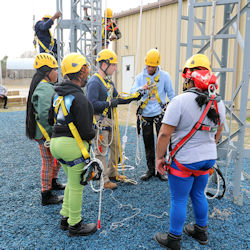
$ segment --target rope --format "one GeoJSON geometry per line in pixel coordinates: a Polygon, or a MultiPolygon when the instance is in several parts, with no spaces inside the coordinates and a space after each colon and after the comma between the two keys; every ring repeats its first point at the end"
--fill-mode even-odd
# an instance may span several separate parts
{"type": "Polygon", "coordinates": [[[215,190],[211,188],[208,188],[208,186],[211,181],[214,182],[212,181],[213,175],[213,174],[210,176],[209,177],[207,185],[205,189],[205,195],[208,200],[210,200],[216,198],[218,196],[220,189],[220,179],[218,174],[215,170],[214,172],[216,173],[216,179],[217,185],[216,194],[215,192],[214,196],[211,197],[207,195],[207,191],[208,192],[212,193],[210,192],[215,190]]]}
{"type": "MultiPolygon", "coordinates": [[[[131,208],[132,211],[134,211],[136,212],[132,215],[121,220],[116,222],[112,222],[110,226],[110,230],[114,230],[125,225],[125,221],[126,222],[141,213],[141,209],[139,208],[135,208],[130,204],[126,204],[124,205],[116,199],[113,195],[113,190],[109,190],[111,191],[110,197],[111,195],[111,198],[119,204],[119,209],[121,209],[127,207],[131,208]]],[[[108,233],[106,229],[99,234],[104,234],[106,235],[108,233]]]]}
{"type": "MultiPolygon", "coordinates": [[[[143,4],[143,0],[141,0],[140,11],[139,21],[138,28],[137,44],[136,51],[136,60],[135,65],[134,78],[134,80],[137,73],[138,61],[138,55],[140,42],[141,30],[142,11],[143,4]]],[[[126,124],[125,131],[124,135],[122,139],[122,154],[125,158],[125,151],[127,140],[127,134],[128,124],[130,119],[131,107],[132,103],[129,104],[127,119],[126,124]]]]}

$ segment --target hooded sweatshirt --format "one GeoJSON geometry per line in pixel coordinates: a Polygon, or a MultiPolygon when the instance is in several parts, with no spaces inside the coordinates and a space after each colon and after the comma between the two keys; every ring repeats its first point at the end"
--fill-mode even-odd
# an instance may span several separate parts
{"type": "MultiPolygon", "coordinates": [[[[149,75],[146,66],[143,71],[143,72],[138,75],[137,76],[134,84],[130,91],[132,93],[134,93],[140,89],[148,82],[147,78],[150,78],[151,83],[154,83],[154,78],[160,74],[158,84],[157,82],[157,87],[158,93],[162,103],[165,104],[166,102],[166,93],[170,101],[174,96],[174,91],[172,83],[171,78],[168,72],[161,70],[160,66],[158,66],[156,71],[154,75],[149,75]]],[[[146,106],[143,110],[142,116],[146,117],[153,117],[161,114],[162,113],[162,109],[155,96],[156,95],[152,95],[151,99],[148,102],[146,106]]],[[[148,90],[147,92],[142,98],[143,102],[144,101],[148,98],[149,92],[148,90]]]]}
{"type": "MultiPolygon", "coordinates": [[[[55,87],[55,92],[60,96],[72,95],[75,97],[70,108],[70,114],[73,122],[77,129],[83,141],[84,140],[89,141],[95,137],[95,131],[93,128],[93,107],[84,94],[81,88],[77,85],[68,80],[65,80],[59,85],[55,87]]],[[[53,127],[52,138],[64,136],[69,137],[73,137],[68,125],[61,125],[55,124],[53,127]]],[[[49,119],[50,124],[53,123],[54,115],[53,103],[50,110],[49,119]]]]}

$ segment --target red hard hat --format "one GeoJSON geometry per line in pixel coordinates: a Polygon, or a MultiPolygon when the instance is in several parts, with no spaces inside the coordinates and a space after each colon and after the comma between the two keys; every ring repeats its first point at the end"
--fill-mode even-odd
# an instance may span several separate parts
{"type": "Polygon", "coordinates": [[[189,68],[182,76],[187,79],[189,79],[193,80],[195,87],[196,87],[202,90],[207,90],[209,85],[212,84],[214,85],[216,89],[218,88],[218,84],[217,77],[212,73],[208,70],[197,70],[191,71],[189,68]]]}

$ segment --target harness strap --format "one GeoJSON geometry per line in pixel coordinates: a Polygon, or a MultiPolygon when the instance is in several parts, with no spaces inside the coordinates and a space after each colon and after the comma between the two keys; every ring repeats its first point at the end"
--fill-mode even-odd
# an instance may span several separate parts
{"type": "Polygon", "coordinates": [[[170,157],[173,159],[176,154],[187,141],[199,130],[203,127],[205,131],[207,128],[207,126],[204,126],[202,123],[206,116],[215,98],[215,95],[212,95],[208,103],[199,120],[194,126],[188,134],[177,143],[175,147],[170,153],[170,157]]]}
{"type": "Polygon", "coordinates": [[[162,105],[162,103],[158,93],[157,84],[159,82],[160,72],[154,79],[154,83],[151,84],[151,81],[149,77],[146,77],[149,86],[155,84],[155,85],[151,90],[148,96],[148,97],[140,106],[141,109],[144,109],[149,101],[153,94],[155,94],[157,100],[161,107],[162,105]]]}
{"type": "Polygon", "coordinates": [[[37,121],[36,121],[39,128],[44,137],[45,137],[46,141],[50,141],[50,137],[44,127],[37,121]]]}
{"type": "Polygon", "coordinates": [[[177,166],[180,170],[178,170],[172,167],[171,165],[167,166],[169,173],[179,177],[189,177],[193,175],[197,177],[197,176],[209,174],[209,170],[193,170],[186,167],[182,164],[180,163],[175,159],[173,160],[177,166]]]}
{"type": "MultiPolygon", "coordinates": [[[[107,97],[106,101],[109,102],[113,97],[113,90],[112,86],[109,81],[107,82],[97,73],[95,73],[95,74],[101,81],[106,88],[107,90],[107,97]]],[[[107,115],[109,107],[105,108],[102,114],[105,117],[107,115]]]]}
{"type": "MultiPolygon", "coordinates": [[[[58,105],[56,105],[55,110],[56,114],[58,113],[59,107],[60,106],[62,109],[63,114],[65,118],[66,122],[70,122],[68,124],[70,130],[72,134],[76,140],[78,145],[85,160],[86,161],[90,161],[90,155],[84,144],[78,131],[71,119],[67,119],[68,116],[69,118],[69,114],[65,106],[64,100],[63,96],[58,96],[58,100],[56,100],[56,102],[58,105]]],[[[79,160],[78,158],[77,160],[79,160]]],[[[78,162],[77,164],[79,164],[78,162]]]]}
{"type": "Polygon", "coordinates": [[[72,161],[65,161],[62,159],[57,159],[60,163],[65,164],[71,167],[72,167],[83,162],[86,164],[84,165],[86,165],[90,163],[90,159],[89,158],[85,159],[84,158],[83,156],[80,157],[72,161]]]}
{"type": "Polygon", "coordinates": [[[54,46],[54,40],[50,30],[49,31],[49,32],[51,39],[50,45],[51,49],[48,49],[41,41],[35,33],[35,35],[38,41],[39,45],[43,48],[46,53],[47,53],[51,52],[54,46]]]}

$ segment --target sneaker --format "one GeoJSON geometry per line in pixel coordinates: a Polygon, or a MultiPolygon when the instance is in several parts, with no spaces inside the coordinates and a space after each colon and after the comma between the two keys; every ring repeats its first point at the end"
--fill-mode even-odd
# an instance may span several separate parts
{"type": "Polygon", "coordinates": [[[104,189],[116,189],[117,188],[117,184],[114,183],[110,181],[104,184],[104,189]]]}
{"type": "Polygon", "coordinates": [[[5,106],[2,108],[7,109],[9,108],[5,106]]]}
{"type": "Polygon", "coordinates": [[[125,180],[126,178],[127,180],[127,177],[123,175],[119,175],[117,176],[109,177],[109,179],[115,181],[120,182],[121,180],[121,182],[125,180]]]}

